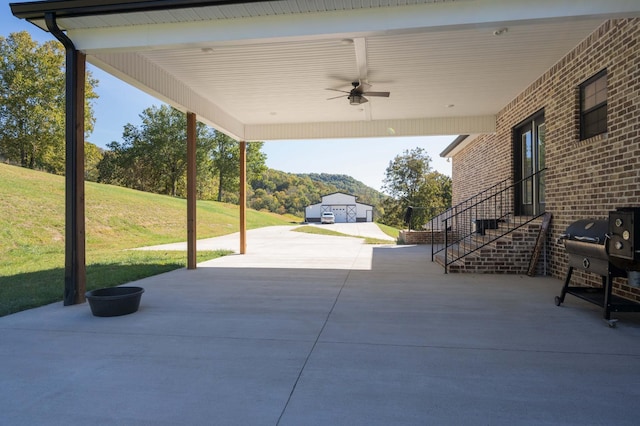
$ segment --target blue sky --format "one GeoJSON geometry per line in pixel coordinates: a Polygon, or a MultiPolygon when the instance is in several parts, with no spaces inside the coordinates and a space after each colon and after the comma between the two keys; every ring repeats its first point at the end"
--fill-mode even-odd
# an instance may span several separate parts
{"type": "MultiPolygon", "coordinates": [[[[332,140],[286,141],[270,141],[265,143],[263,150],[267,156],[267,167],[293,173],[328,173],[349,175],[375,189],[380,190],[386,169],[395,156],[401,154],[406,150],[421,147],[427,151],[432,159],[432,167],[440,172],[451,176],[451,164],[438,155],[458,135],[437,137],[406,137],[332,140]]],[[[123,126],[128,123],[139,125],[139,115],[144,109],[153,105],[161,105],[160,101],[88,64],[88,70],[100,81],[96,91],[100,98],[93,104],[96,123],[94,131],[87,139],[91,142],[102,147],[112,141],[121,141],[123,126]]],[[[0,34],[6,37],[10,33],[25,30],[29,32],[33,39],[41,43],[53,39],[52,36],[29,23],[15,18],[11,13],[8,0],[0,0],[0,34]]]]}

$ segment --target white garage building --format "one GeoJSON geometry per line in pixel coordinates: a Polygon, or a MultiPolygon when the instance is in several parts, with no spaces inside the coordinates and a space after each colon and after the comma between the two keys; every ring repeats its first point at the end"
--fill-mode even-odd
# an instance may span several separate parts
{"type": "Polygon", "coordinates": [[[322,202],[305,207],[305,221],[310,222],[320,222],[320,218],[323,212],[330,211],[334,213],[336,222],[342,223],[373,222],[373,206],[366,204],[356,202],[356,197],[345,193],[336,192],[328,195],[322,196],[322,202]]]}

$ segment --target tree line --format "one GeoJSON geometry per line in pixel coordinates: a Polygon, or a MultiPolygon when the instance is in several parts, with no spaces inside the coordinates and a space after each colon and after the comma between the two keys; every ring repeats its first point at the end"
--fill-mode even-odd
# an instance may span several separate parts
{"type": "MultiPolygon", "coordinates": [[[[147,107],[140,115],[142,125],[136,126],[129,124],[125,125],[121,142],[110,142],[102,158],[97,164],[97,182],[117,185],[144,191],[180,197],[186,197],[187,142],[187,123],[185,114],[167,105],[147,107]]],[[[238,142],[221,132],[217,132],[201,123],[196,123],[196,148],[197,198],[229,202],[237,202],[240,150],[238,142]]],[[[260,174],[266,168],[265,164],[266,156],[261,150],[263,142],[248,143],[247,152],[247,179],[251,180],[260,174]]]]}
{"type": "MultiPolygon", "coordinates": [[[[26,31],[0,38],[0,159],[22,166],[64,175],[65,160],[64,113],[64,52],[57,40],[38,45],[26,31]]],[[[414,218],[414,224],[426,222],[428,213],[449,206],[451,201],[451,179],[431,169],[429,156],[420,148],[404,152],[389,163],[384,183],[385,195],[348,176],[320,173],[292,174],[266,168],[266,155],[262,152],[263,142],[247,143],[247,201],[250,208],[303,217],[306,206],[320,201],[322,196],[335,192],[344,192],[356,196],[359,202],[373,205],[375,218],[388,225],[402,227],[407,206],[422,207],[414,218]]],[[[89,142],[85,143],[85,180],[109,184],[178,197],[186,197],[186,114],[166,105],[148,107],[140,115],[140,125],[124,125],[122,140],[109,143],[104,150],[89,142]]],[[[238,204],[240,144],[228,136],[197,122],[196,132],[197,198],[238,204]]],[[[86,138],[92,131],[94,123],[93,104],[98,97],[95,90],[99,82],[88,71],[86,84],[85,123],[86,138]]]]}

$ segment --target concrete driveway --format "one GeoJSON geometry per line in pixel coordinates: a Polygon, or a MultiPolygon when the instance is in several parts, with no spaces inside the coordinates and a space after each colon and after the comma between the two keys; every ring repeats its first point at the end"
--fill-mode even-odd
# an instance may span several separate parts
{"type": "Polygon", "coordinates": [[[562,284],[557,279],[498,275],[444,275],[438,266],[428,261],[428,246],[366,246],[361,239],[310,235],[281,230],[279,238],[250,238],[248,255],[233,255],[203,263],[195,271],[179,270],[135,282],[146,289],[138,313],[112,318],[93,318],[87,305],[64,307],[59,303],[0,318],[0,424],[75,425],[599,425],[636,425],[640,416],[640,322],[637,314],[616,314],[621,320],[616,330],[604,325],[599,308],[569,296],[561,308],[552,303],[562,284]]]}
{"type": "Polygon", "coordinates": [[[310,223],[311,226],[318,226],[325,229],[328,229],[349,235],[375,238],[383,240],[395,241],[395,239],[381,231],[377,224],[372,222],[358,222],[354,223],[344,223],[326,224],[310,223]]]}
{"type": "MultiPolygon", "coordinates": [[[[297,232],[288,232],[303,225],[295,225],[293,226],[279,226],[259,228],[247,231],[247,249],[254,252],[259,251],[266,245],[269,245],[274,242],[282,242],[277,246],[284,246],[285,242],[289,240],[300,243],[309,239],[302,238],[297,232]]],[[[394,242],[395,240],[380,230],[380,229],[374,222],[365,223],[309,224],[307,226],[316,226],[322,229],[326,229],[357,237],[369,237],[394,242]]],[[[203,251],[208,250],[216,250],[220,249],[229,250],[239,253],[239,247],[240,233],[235,233],[217,237],[197,240],[197,250],[203,251]]],[[[187,243],[184,242],[142,247],[138,250],[187,250],[187,243]]]]}

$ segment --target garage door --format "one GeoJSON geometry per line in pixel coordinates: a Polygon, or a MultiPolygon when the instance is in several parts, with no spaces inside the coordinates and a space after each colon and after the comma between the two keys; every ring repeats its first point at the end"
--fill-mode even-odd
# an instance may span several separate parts
{"type": "Polygon", "coordinates": [[[332,206],[332,210],[334,213],[335,217],[335,221],[338,223],[343,223],[347,222],[347,211],[346,206],[332,206]]]}

